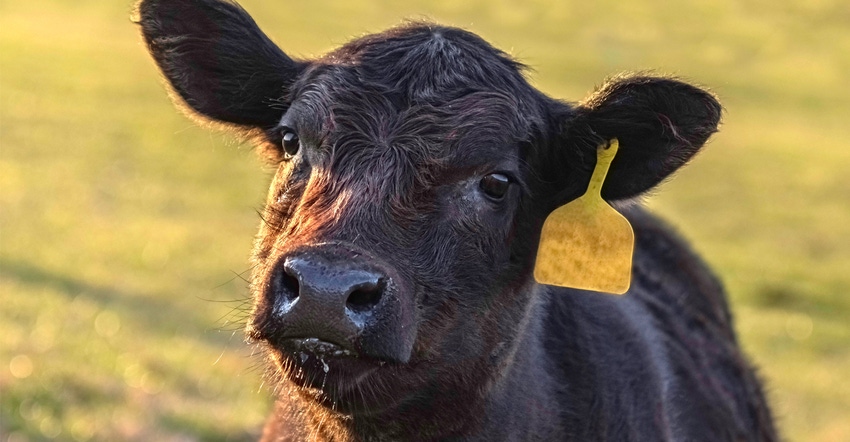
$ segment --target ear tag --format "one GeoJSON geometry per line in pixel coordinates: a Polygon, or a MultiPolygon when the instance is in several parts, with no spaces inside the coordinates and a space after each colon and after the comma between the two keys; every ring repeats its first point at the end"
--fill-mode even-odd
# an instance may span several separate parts
{"type": "Polygon", "coordinates": [[[597,152],[597,162],[585,194],[552,212],[547,218],[543,227],[534,272],[535,279],[543,284],[621,294],[625,293],[630,286],[632,258],[634,246],[634,235],[630,222],[601,198],[601,189],[611,163],[619,147],[617,138],[599,146],[597,152]]]}

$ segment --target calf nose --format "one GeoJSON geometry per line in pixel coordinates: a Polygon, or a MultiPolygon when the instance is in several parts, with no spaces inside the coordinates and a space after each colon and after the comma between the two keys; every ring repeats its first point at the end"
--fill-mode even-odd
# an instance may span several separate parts
{"type": "Polygon", "coordinates": [[[282,268],[282,274],[275,278],[273,290],[278,294],[280,305],[276,310],[277,315],[284,315],[294,308],[297,303],[302,303],[301,310],[314,310],[322,316],[322,320],[341,320],[341,316],[347,317],[351,321],[341,321],[347,326],[361,327],[370,314],[380,302],[387,284],[387,277],[380,271],[350,264],[344,266],[324,260],[319,257],[296,256],[285,259],[282,268]]]}
{"type": "Polygon", "coordinates": [[[403,362],[409,357],[413,336],[411,329],[413,310],[412,298],[400,295],[395,275],[387,264],[346,247],[325,245],[307,248],[283,257],[271,277],[265,296],[271,308],[259,312],[254,319],[254,327],[260,338],[285,348],[290,344],[306,339],[318,339],[364,356],[403,362]]]}

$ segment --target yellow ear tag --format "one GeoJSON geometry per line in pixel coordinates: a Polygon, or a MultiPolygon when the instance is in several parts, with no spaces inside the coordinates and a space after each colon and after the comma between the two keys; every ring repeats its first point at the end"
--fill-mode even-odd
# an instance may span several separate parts
{"type": "Polygon", "coordinates": [[[542,284],[546,284],[619,294],[625,293],[630,285],[634,235],[631,225],[625,218],[601,198],[601,189],[611,163],[619,147],[617,138],[598,147],[597,162],[585,194],[552,212],[547,218],[543,227],[534,272],[535,279],[542,284]]]}

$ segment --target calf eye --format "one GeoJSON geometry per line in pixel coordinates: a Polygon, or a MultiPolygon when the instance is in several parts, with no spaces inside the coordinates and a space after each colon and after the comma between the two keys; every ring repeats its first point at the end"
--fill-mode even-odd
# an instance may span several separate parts
{"type": "Polygon", "coordinates": [[[296,155],[298,151],[300,146],[300,142],[298,136],[295,132],[290,129],[284,129],[282,139],[282,146],[285,153],[289,158],[296,155]]]}
{"type": "Polygon", "coordinates": [[[493,173],[483,177],[479,183],[479,187],[486,195],[495,200],[499,200],[503,198],[507,192],[511,183],[509,177],[500,173],[493,173]]]}

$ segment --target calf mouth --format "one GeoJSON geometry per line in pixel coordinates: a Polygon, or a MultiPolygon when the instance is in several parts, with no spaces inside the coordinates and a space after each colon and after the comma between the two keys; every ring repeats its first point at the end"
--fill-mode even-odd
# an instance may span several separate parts
{"type": "Polygon", "coordinates": [[[318,389],[335,397],[352,390],[369,377],[377,375],[380,371],[398,365],[388,361],[367,356],[361,353],[318,338],[290,338],[282,340],[273,350],[278,367],[289,380],[303,387],[318,389]]]}
{"type": "Polygon", "coordinates": [[[299,387],[319,392],[322,400],[341,411],[347,409],[381,408],[380,404],[375,403],[366,405],[361,390],[369,390],[369,384],[381,382],[389,378],[397,378],[402,364],[367,356],[334,343],[315,338],[286,338],[267,348],[275,364],[278,375],[299,387]]]}
{"type": "Polygon", "coordinates": [[[318,338],[290,338],[283,341],[280,345],[288,352],[299,355],[302,360],[311,356],[322,358],[326,357],[330,358],[359,357],[358,353],[331,342],[325,341],[318,338]]]}

